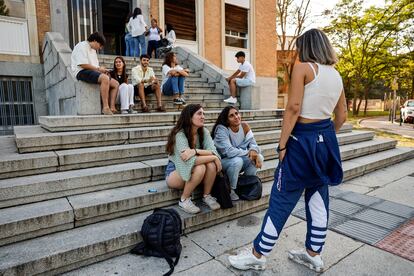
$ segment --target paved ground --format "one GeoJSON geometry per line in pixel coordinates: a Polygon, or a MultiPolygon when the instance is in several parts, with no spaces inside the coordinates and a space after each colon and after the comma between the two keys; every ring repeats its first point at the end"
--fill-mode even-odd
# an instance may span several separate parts
{"type": "Polygon", "coordinates": [[[393,125],[389,120],[388,122],[388,117],[374,117],[376,118],[372,118],[362,119],[359,123],[362,127],[371,128],[393,133],[404,136],[404,137],[413,138],[414,140],[414,125],[412,124],[403,124],[401,127],[396,121],[393,125]]]}
{"type": "MultiPolygon", "coordinates": [[[[275,249],[268,258],[267,269],[263,272],[248,271],[244,272],[229,267],[227,259],[228,255],[250,246],[252,240],[258,232],[264,215],[263,211],[189,234],[182,238],[183,250],[182,257],[173,275],[312,275],[316,274],[306,268],[288,260],[286,251],[290,249],[303,247],[306,228],[306,222],[297,217],[291,216],[288,221],[275,249]]],[[[410,260],[414,246],[414,221],[412,216],[410,223],[390,234],[391,243],[384,239],[382,244],[370,245],[342,234],[329,230],[323,256],[327,270],[322,275],[414,275],[414,262],[410,260]],[[399,250],[409,254],[402,258],[396,247],[401,239],[403,234],[406,242],[401,245],[409,248],[399,248],[399,250]]],[[[350,191],[405,205],[406,209],[414,207],[414,160],[410,160],[343,183],[339,189],[345,192],[350,191]]],[[[68,275],[161,275],[168,270],[168,265],[164,260],[156,258],[149,258],[127,254],[65,274],[68,275]]]]}

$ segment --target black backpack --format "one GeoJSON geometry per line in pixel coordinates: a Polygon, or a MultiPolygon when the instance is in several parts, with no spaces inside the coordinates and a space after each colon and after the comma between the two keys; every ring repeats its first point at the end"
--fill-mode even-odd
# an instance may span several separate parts
{"type": "Polygon", "coordinates": [[[233,204],[230,196],[230,192],[231,190],[229,182],[228,177],[225,173],[221,172],[217,174],[214,184],[211,191],[211,195],[216,198],[222,209],[232,208],[233,204]]]}
{"type": "Polygon", "coordinates": [[[180,237],[182,232],[182,226],[181,219],[177,211],[170,209],[160,209],[156,208],[152,214],[145,219],[141,229],[141,235],[144,240],[131,250],[131,253],[139,255],[161,257],[165,258],[171,269],[163,276],[167,276],[172,274],[179,260],[182,248],[180,241],[180,237]],[[173,257],[176,257],[175,261],[173,261],[173,257]]]}
{"type": "Polygon", "coordinates": [[[262,194],[262,183],[260,179],[260,178],[255,175],[240,175],[238,179],[237,187],[235,192],[241,199],[246,200],[256,200],[261,198],[262,194]]]}

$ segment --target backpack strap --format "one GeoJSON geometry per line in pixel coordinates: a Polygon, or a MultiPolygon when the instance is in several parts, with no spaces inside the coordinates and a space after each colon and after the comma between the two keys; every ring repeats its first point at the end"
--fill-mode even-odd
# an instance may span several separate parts
{"type": "Polygon", "coordinates": [[[243,122],[240,124],[242,125],[245,136],[247,135],[247,134],[250,130],[250,128],[248,124],[243,122]]]}
{"type": "Polygon", "coordinates": [[[164,216],[161,223],[161,227],[159,227],[158,238],[158,245],[155,249],[159,251],[163,256],[168,263],[170,267],[170,270],[162,276],[170,276],[174,271],[175,266],[178,263],[181,252],[181,247],[178,253],[178,255],[174,263],[173,258],[163,249],[161,245],[162,243],[162,234],[161,232],[164,227],[165,222],[165,218],[164,216]]]}

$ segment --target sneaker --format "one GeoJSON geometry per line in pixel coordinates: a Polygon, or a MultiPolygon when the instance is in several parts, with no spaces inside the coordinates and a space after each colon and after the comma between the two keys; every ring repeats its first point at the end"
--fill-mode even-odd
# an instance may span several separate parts
{"type": "Polygon", "coordinates": [[[232,201],[236,201],[239,200],[239,196],[235,193],[235,190],[231,189],[230,196],[232,201]]]}
{"type": "Polygon", "coordinates": [[[123,110],[122,109],[121,114],[128,114],[128,110],[123,110]]]}
{"type": "Polygon", "coordinates": [[[137,111],[133,109],[133,105],[132,104],[127,112],[130,114],[137,114],[137,111]]]}
{"type": "Polygon", "coordinates": [[[191,198],[188,198],[183,201],[180,200],[178,206],[184,211],[191,214],[195,214],[199,212],[200,212],[200,208],[195,205],[192,201],[191,198]]]}
{"type": "Polygon", "coordinates": [[[231,104],[233,104],[237,103],[237,98],[235,97],[230,96],[230,97],[224,100],[224,102],[231,104]]]}
{"type": "Polygon", "coordinates": [[[266,259],[263,255],[261,258],[257,258],[252,252],[252,248],[246,248],[237,255],[233,255],[228,257],[228,259],[231,265],[236,268],[240,270],[246,270],[250,269],[259,270],[265,270],[266,259]]]}
{"type": "Polygon", "coordinates": [[[185,102],[184,98],[180,97],[179,99],[180,99],[183,105],[186,105],[186,100],[185,102]]]}
{"type": "Polygon", "coordinates": [[[215,210],[220,209],[220,205],[217,201],[216,198],[212,197],[209,193],[209,195],[207,195],[203,197],[203,201],[211,210],[215,210]]]}
{"type": "Polygon", "coordinates": [[[173,103],[177,105],[182,105],[183,103],[181,99],[182,98],[177,98],[173,100],[173,103]]]}
{"type": "Polygon", "coordinates": [[[291,260],[304,265],[317,272],[323,272],[324,269],[324,265],[320,255],[317,255],[313,257],[308,254],[306,250],[292,250],[288,252],[288,256],[291,260]]]}

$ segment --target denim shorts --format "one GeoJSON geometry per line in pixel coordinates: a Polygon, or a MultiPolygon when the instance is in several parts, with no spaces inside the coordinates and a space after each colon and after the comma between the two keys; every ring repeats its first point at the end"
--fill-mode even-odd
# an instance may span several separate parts
{"type": "Polygon", "coordinates": [[[171,161],[169,161],[166,167],[165,172],[165,179],[167,179],[170,174],[174,171],[176,170],[175,164],[171,161]]]}
{"type": "Polygon", "coordinates": [[[98,80],[101,73],[93,70],[89,70],[85,69],[79,72],[76,77],[79,80],[84,81],[88,83],[98,84],[98,80]]]}
{"type": "Polygon", "coordinates": [[[240,87],[245,87],[253,85],[253,83],[250,79],[242,78],[236,78],[236,85],[240,87]]]}

